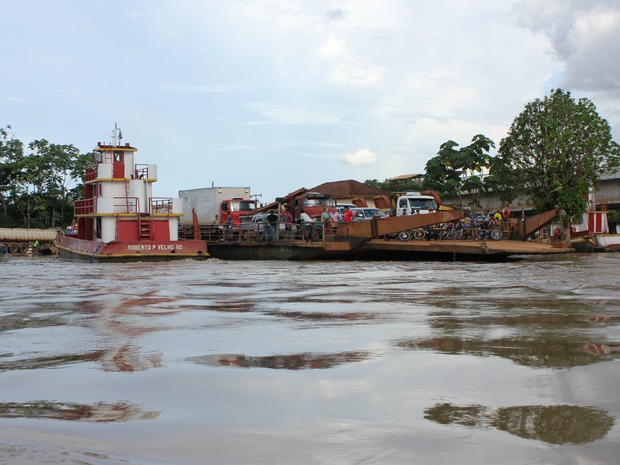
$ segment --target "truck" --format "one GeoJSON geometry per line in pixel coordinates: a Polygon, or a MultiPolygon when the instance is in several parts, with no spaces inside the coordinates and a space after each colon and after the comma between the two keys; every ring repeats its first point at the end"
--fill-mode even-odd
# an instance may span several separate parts
{"type": "Polygon", "coordinates": [[[0,228],[0,247],[4,248],[11,253],[26,253],[34,250],[35,243],[38,241],[39,251],[44,253],[49,251],[50,254],[57,234],[57,229],[4,228],[0,228]]]}
{"type": "Polygon", "coordinates": [[[300,218],[301,212],[302,210],[312,218],[319,219],[324,208],[327,207],[335,207],[336,205],[334,201],[329,194],[324,194],[316,192],[307,191],[291,198],[290,202],[293,218],[296,220],[300,218]]]}
{"type": "Polygon", "coordinates": [[[229,216],[232,216],[232,223],[237,226],[240,222],[240,217],[251,215],[257,206],[257,201],[251,198],[250,187],[211,187],[209,188],[199,188],[179,191],[179,198],[183,199],[183,216],[181,219],[180,224],[185,226],[193,224],[193,212],[195,212],[199,224],[203,225],[210,224],[226,224],[229,216]]]}
{"type": "Polygon", "coordinates": [[[440,199],[436,193],[427,191],[423,192],[394,192],[391,196],[391,207],[393,215],[398,216],[417,214],[425,214],[434,212],[439,209],[440,199]]]}

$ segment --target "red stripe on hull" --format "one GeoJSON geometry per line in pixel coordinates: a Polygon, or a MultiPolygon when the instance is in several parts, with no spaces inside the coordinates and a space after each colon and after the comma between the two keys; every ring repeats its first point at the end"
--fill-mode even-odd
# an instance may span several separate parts
{"type": "Polygon", "coordinates": [[[79,239],[58,234],[56,241],[59,256],[63,258],[78,259],[90,261],[161,261],[183,259],[203,259],[208,258],[206,241],[198,240],[163,241],[123,241],[106,243],[79,239]]]}

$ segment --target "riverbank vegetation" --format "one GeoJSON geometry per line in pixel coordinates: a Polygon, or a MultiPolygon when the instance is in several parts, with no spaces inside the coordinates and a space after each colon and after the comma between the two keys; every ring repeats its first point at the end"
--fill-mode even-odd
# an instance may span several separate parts
{"type": "Polygon", "coordinates": [[[91,154],[80,154],[78,149],[71,145],[53,144],[44,139],[33,141],[26,146],[11,133],[11,125],[0,129],[0,226],[7,227],[48,228],[63,227],[73,219],[73,202],[80,197],[83,192],[82,176],[87,165],[92,159],[91,154]]]}

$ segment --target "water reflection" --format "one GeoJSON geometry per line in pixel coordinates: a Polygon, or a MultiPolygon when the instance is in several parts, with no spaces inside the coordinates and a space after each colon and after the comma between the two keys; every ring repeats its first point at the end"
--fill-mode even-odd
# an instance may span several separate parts
{"type": "MultiPolygon", "coordinates": [[[[0,316],[0,332],[19,330],[31,328],[39,328],[59,326],[63,324],[62,314],[51,314],[52,310],[49,305],[39,305],[34,308],[26,312],[21,311],[14,313],[7,313],[0,316]],[[46,312],[46,315],[39,315],[46,312]]],[[[63,313],[67,311],[65,309],[63,313]]]]}
{"type": "Polygon", "coordinates": [[[588,407],[565,405],[543,406],[539,405],[507,407],[494,409],[480,405],[473,405],[459,406],[443,402],[425,410],[425,418],[443,424],[452,424],[473,427],[495,428],[523,438],[543,441],[552,444],[580,444],[594,441],[605,437],[614,424],[613,418],[604,410],[588,407]]]}
{"type": "MultiPolygon", "coordinates": [[[[47,368],[51,368],[68,365],[69,364],[100,360],[105,353],[104,351],[96,351],[82,354],[67,354],[55,356],[38,357],[0,362],[0,372],[14,370],[27,370],[47,368]]],[[[13,354],[6,354],[7,359],[13,354]]],[[[4,354],[0,354],[0,358],[4,356],[4,354]]]]}
{"type": "Polygon", "coordinates": [[[541,368],[568,368],[617,359],[620,352],[620,343],[608,341],[603,335],[597,335],[596,328],[605,328],[617,325],[620,319],[616,316],[602,313],[592,314],[584,314],[583,310],[576,311],[566,308],[563,313],[533,311],[529,313],[498,314],[494,312],[487,312],[481,315],[481,308],[434,312],[428,321],[433,331],[433,337],[414,339],[402,339],[396,342],[398,347],[414,350],[429,350],[450,354],[464,354],[478,356],[494,356],[506,358],[520,365],[541,368]]]}
{"type": "Polygon", "coordinates": [[[283,311],[268,311],[270,312],[265,312],[267,315],[286,318],[296,319],[296,320],[325,321],[331,322],[336,321],[362,321],[375,319],[376,315],[371,313],[353,312],[338,313],[316,312],[283,311]]]}
{"type": "Polygon", "coordinates": [[[414,350],[431,350],[448,354],[464,354],[484,357],[489,356],[495,356],[508,359],[520,365],[538,368],[566,368],[589,365],[594,363],[616,359],[620,353],[620,344],[611,342],[599,343],[590,342],[577,337],[569,339],[560,335],[555,336],[550,335],[537,339],[528,339],[524,337],[501,338],[488,340],[480,339],[463,339],[452,337],[443,337],[421,340],[400,340],[395,344],[402,348],[414,350]]]}
{"type": "Polygon", "coordinates": [[[238,354],[215,354],[190,358],[188,361],[207,366],[250,368],[262,368],[291,370],[314,369],[325,369],[348,363],[362,362],[371,358],[371,353],[355,351],[353,352],[347,352],[331,354],[305,353],[286,355],[260,356],[250,356],[238,354]]]}
{"type": "Polygon", "coordinates": [[[140,348],[128,345],[114,348],[105,352],[100,359],[104,371],[132,372],[143,371],[153,368],[157,368],[162,366],[162,356],[160,353],[146,354],[140,354],[140,348]]]}
{"type": "Polygon", "coordinates": [[[136,420],[151,420],[158,417],[159,412],[153,411],[143,411],[139,406],[124,402],[116,403],[99,402],[93,405],[73,403],[66,403],[42,401],[34,401],[30,402],[10,402],[0,403],[0,418],[15,418],[48,419],[98,423],[121,422],[136,420]]]}

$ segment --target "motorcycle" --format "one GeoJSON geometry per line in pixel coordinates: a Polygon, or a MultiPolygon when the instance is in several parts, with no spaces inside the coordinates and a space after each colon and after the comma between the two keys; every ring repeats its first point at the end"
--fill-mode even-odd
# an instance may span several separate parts
{"type": "Polygon", "coordinates": [[[392,239],[397,239],[405,242],[410,240],[412,237],[412,235],[410,231],[402,231],[398,233],[392,233],[382,236],[385,241],[388,241],[392,239]]]}
{"type": "Polygon", "coordinates": [[[477,236],[477,240],[483,240],[489,238],[496,241],[502,239],[503,233],[501,226],[498,221],[494,220],[489,220],[487,221],[479,221],[478,224],[477,236]]]}
{"type": "Polygon", "coordinates": [[[438,234],[436,230],[431,226],[427,226],[423,228],[419,228],[414,231],[414,238],[417,240],[429,240],[438,238],[438,234]]]}

